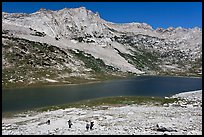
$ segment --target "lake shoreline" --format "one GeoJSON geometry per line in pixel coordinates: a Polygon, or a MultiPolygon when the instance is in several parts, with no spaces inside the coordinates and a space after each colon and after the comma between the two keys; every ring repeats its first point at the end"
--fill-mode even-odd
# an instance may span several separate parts
{"type": "Polygon", "coordinates": [[[60,109],[73,108],[84,108],[91,107],[89,108],[100,106],[105,104],[108,106],[124,106],[128,104],[133,104],[133,100],[134,100],[134,104],[142,104],[150,102],[157,104],[160,104],[162,101],[171,102],[175,100],[171,100],[169,101],[163,97],[144,96],[114,96],[112,97],[102,97],[90,99],[79,101],[71,103],[68,103],[56,105],[47,106],[36,108],[28,109],[24,110],[12,111],[2,112],[2,118],[16,117],[15,116],[16,114],[34,112],[42,112],[60,109]],[[142,100],[138,102],[138,99],[142,100]],[[108,103],[107,101],[108,99],[108,103]]]}
{"type": "MultiPolygon", "coordinates": [[[[10,111],[3,112],[2,110],[2,118],[16,117],[14,115],[22,113],[36,112],[40,112],[52,110],[63,109],[74,107],[79,108],[83,108],[90,107],[90,108],[95,105],[87,105],[91,102],[101,100],[101,101],[103,105],[104,103],[104,101],[109,98],[113,98],[111,99],[114,100],[119,97],[128,98],[126,99],[132,98],[136,98],[141,97],[148,100],[152,98],[156,98],[165,100],[166,99],[170,98],[170,96],[161,97],[149,96],[115,96],[111,97],[107,96],[109,97],[102,97],[90,99],[78,101],[77,102],[61,104],[57,105],[53,105],[41,107],[28,109],[24,110],[10,111]]],[[[193,91],[187,91],[172,95],[171,97],[175,97],[176,98],[182,95],[188,95],[189,97],[189,93],[195,94],[193,93],[198,91],[197,90],[196,91],[192,90],[193,91]]],[[[128,102],[124,104],[118,103],[114,104],[113,102],[109,104],[105,104],[111,107],[112,106],[118,105],[121,106],[121,105],[124,106],[130,103],[128,103],[128,102]]],[[[152,102],[153,104],[156,103],[157,105],[158,101],[157,100],[152,102]]],[[[100,106],[102,104],[97,104],[96,106],[100,106]]],[[[132,104],[132,100],[131,103],[129,104],[132,104]]],[[[125,100],[120,100],[123,101],[125,100]]],[[[135,104],[137,104],[136,102],[135,104]]]]}
{"type": "Polygon", "coordinates": [[[186,78],[180,78],[160,76],[142,76],[138,77],[127,77],[122,79],[101,81],[96,82],[92,82],[81,84],[73,84],[70,86],[66,86],[38,88],[26,89],[28,88],[22,89],[16,89],[1,93],[3,97],[2,100],[2,112],[8,112],[22,110],[29,110],[35,108],[39,108],[49,106],[56,106],[64,104],[68,104],[91,99],[104,97],[117,96],[146,96],[159,97],[170,96],[177,93],[182,92],[193,90],[197,90],[202,89],[201,85],[202,79],[186,78]]]}
{"type": "Polygon", "coordinates": [[[121,106],[111,106],[103,105],[99,107],[95,107],[89,108],[90,107],[80,108],[70,108],[60,109],[49,111],[19,115],[15,117],[11,118],[2,118],[2,134],[7,135],[16,135],[25,134],[29,135],[33,134],[46,135],[77,135],[75,134],[82,135],[202,135],[202,90],[197,91],[192,91],[179,93],[172,96],[169,98],[179,98],[183,99],[176,103],[167,103],[160,106],[150,105],[152,104],[141,105],[133,104],[121,106]],[[94,121],[94,129],[89,131],[85,131],[85,125],[87,120],[90,121],[94,121]],[[73,125],[71,129],[69,129],[66,122],[68,119],[72,119],[73,125]],[[47,119],[51,120],[50,126],[45,123],[47,119]],[[162,128],[166,131],[161,132],[162,128]],[[124,123],[121,121],[129,121],[124,123]],[[121,122],[123,123],[121,126],[121,122]]]}
{"type": "Polygon", "coordinates": [[[63,86],[61,87],[66,86],[70,86],[83,85],[90,84],[99,83],[102,81],[93,81],[84,83],[72,84],[68,84],[70,83],[66,84],[60,84],[46,85],[47,84],[40,86],[32,86],[22,87],[8,88],[2,88],[2,90],[6,90],[19,89],[24,89],[37,88],[35,89],[40,88],[45,88],[52,87],[56,87],[63,86]]]}
{"type": "Polygon", "coordinates": [[[54,87],[65,86],[73,86],[80,85],[93,84],[105,82],[116,80],[123,80],[136,77],[145,76],[150,76],[155,77],[153,76],[158,77],[156,76],[163,77],[171,77],[186,78],[199,78],[197,79],[201,78],[202,80],[202,77],[198,77],[186,76],[179,76],[163,75],[149,75],[143,74],[145,75],[138,75],[123,77],[118,78],[114,79],[102,80],[91,81],[83,83],[77,83],[71,84],[73,83],[62,84],[64,83],[60,84],[55,84],[51,85],[53,84],[49,85],[47,84],[39,86],[31,86],[21,87],[7,88],[3,88],[2,86],[2,91],[7,90],[18,89],[22,89],[37,88],[35,89],[40,88],[54,87]]]}

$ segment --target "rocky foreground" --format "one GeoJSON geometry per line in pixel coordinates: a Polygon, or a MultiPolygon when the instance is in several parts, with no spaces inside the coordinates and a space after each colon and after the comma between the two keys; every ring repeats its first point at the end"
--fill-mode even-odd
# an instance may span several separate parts
{"type": "Polygon", "coordinates": [[[112,106],[100,106],[93,109],[89,108],[68,108],[63,110],[61,109],[55,111],[51,111],[40,113],[36,113],[30,112],[30,114],[20,114],[12,118],[2,118],[2,135],[14,135],[12,134],[21,135],[30,134],[51,135],[66,135],[70,134],[77,135],[108,135],[145,135],[149,134],[151,135],[155,134],[160,135],[202,135],[202,90],[197,90],[199,91],[186,92],[174,95],[172,98],[178,98],[182,99],[177,103],[165,104],[163,106],[143,105],[135,105],[137,104],[116,107],[112,106]],[[89,130],[87,131],[85,127],[87,122],[92,122],[90,121],[94,121],[94,125],[93,130],[89,130]],[[70,129],[67,122],[70,118],[73,124],[70,129]],[[49,118],[50,122],[50,125],[46,124],[46,122],[49,118]]]}

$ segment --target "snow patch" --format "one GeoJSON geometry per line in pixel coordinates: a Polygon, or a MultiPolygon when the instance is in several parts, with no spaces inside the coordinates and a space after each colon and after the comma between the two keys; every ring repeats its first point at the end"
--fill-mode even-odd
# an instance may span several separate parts
{"type": "Polygon", "coordinates": [[[45,78],[46,81],[51,82],[59,82],[56,80],[45,78]]]}

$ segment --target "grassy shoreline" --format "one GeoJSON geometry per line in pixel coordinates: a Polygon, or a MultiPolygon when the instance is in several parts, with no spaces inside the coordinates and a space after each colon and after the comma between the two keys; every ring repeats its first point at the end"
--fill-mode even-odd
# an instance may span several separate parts
{"type": "Polygon", "coordinates": [[[80,108],[84,109],[88,108],[93,109],[100,109],[100,107],[105,106],[111,107],[114,106],[122,106],[135,104],[138,105],[151,105],[162,106],[163,104],[176,102],[180,99],[172,98],[157,97],[149,96],[112,96],[110,97],[106,97],[96,98],[85,100],[80,101],[72,103],[68,103],[59,105],[47,106],[38,108],[34,108],[29,110],[23,110],[8,112],[2,112],[2,118],[12,118],[19,114],[31,115],[31,113],[40,113],[48,111],[52,111],[60,109],[73,108],[80,108]]]}
{"type": "MultiPolygon", "coordinates": [[[[82,108],[105,105],[111,106],[118,105],[138,104],[141,105],[137,100],[139,100],[144,103],[145,102],[141,101],[141,98],[148,104],[147,102],[150,101],[150,103],[153,99],[154,101],[151,103],[159,105],[158,104],[160,100],[160,105],[162,101],[163,102],[167,102],[170,100],[162,97],[158,97],[140,96],[118,96],[114,97],[105,97],[92,99],[79,101],[79,102],[64,104],[62,105],[48,106],[40,108],[36,108],[31,110],[27,110],[8,112],[2,112],[2,117],[13,117],[17,112],[17,114],[26,112],[27,111],[32,111],[41,112],[49,110],[54,110],[67,108],[74,107],[78,107],[82,108]],[[112,100],[116,99],[116,101],[112,101],[112,100]],[[111,102],[107,100],[111,100],[112,102],[111,102]],[[98,104],[94,103],[97,102],[98,102],[98,104]],[[127,100],[125,99],[126,97],[127,99],[127,100]],[[125,102],[120,102],[123,101],[125,102]],[[119,99],[120,97],[120,101],[119,99]],[[156,100],[154,100],[155,98],[156,100]],[[134,102],[131,102],[132,101],[134,102]]],[[[20,88],[42,88],[60,86],[72,86],[88,84],[94,84],[104,82],[108,82],[114,80],[128,79],[131,78],[138,77],[140,76],[131,75],[133,76],[122,77],[118,77],[114,79],[110,79],[94,81],[90,81],[85,83],[71,84],[65,84],[51,85],[47,85],[40,87],[17,87],[20,88]]],[[[169,77],[178,77],[197,78],[203,78],[201,77],[197,77],[181,76],[177,76],[159,75],[139,75],[142,76],[150,76],[169,77]]],[[[13,88],[11,89],[15,89],[17,88],[13,88]]],[[[175,101],[177,100],[173,100],[171,101],[175,101]]]]}
{"type": "Polygon", "coordinates": [[[32,84],[31,85],[15,86],[3,87],[2,85],[2,90],[16,89],[27,88],[41,88],[62,86],[73,86],[77,85],[90,84],[104,82],[113,80],[126,79],[137,76],[133,74],[129,74],[113,75],[106,75],[96,74],[98,75],[94,75],[94,79],[89,79],[77,78],[75,78],[79,80],[75,80],[70,83],[66,83],[61,81],[57,82],[38,83],[32,84]]]}
{"type": "Polygon", "coordinates": [[[60,105],[45,107],[40,108],[36,109],[36,111],[41,112],[49,110],[53,110],[71,108],[93,108],[103,106],[120,106],[136,104],[139,105],[155,105],[157,106],[162,105],[166,103],[172,103],[176,101],[178,101],[178,99],[172,98],[157,97],[149,96],[113,96],[111,97],[104,97],[91,99],[79,101],[74,103],[69,103],[60,105]]]}
{"type": "Polygon", "coordinates": [[[10,88],[6,87],[7,88],[3,87],[2,86],[2,90],[18,89],[31,88],[43,88],[52,87],[67,86],[72,86],[81,85],[92,84],[106,82],[114,80],[128,79],[130,78],[144,76],[152,76],[167,77],[179,77],[183,78],[181,77],[188,78],[202,78],[202,75],[201,77],[197,76],[184,76],[180,75],[182,76],[177,75],[179,76],[167,75],[153,75],[146,74],[142,75],[131,75],[123,77],[124,76],[113,77],[115,78],[106,79],[90,80],[85,81],[87,82],[83,81],[85,82],[73,83],[49,83],[43,84],[43,83],[36,85],[31,85],[19,87],[8,87],[10,88]]]}
{"type": "Polygon", "coordinates": [[[82,83],[78,83],[74,84],[76,83],[72,84],[64,83],[61,84],[57,83],[59,84],[53,83],[51,83],[47,84],[47,83],[43,85],[43,84],[38,85],[34,85],[22,87],[16,87],[6,88],[2,88],[2,90],[18,89],[22,89],[37,88],[43,88],[52,87],[67,86],[83,85],[88,84],[99,83],[102,81],[89,81],[91,82],[82,83]]]}

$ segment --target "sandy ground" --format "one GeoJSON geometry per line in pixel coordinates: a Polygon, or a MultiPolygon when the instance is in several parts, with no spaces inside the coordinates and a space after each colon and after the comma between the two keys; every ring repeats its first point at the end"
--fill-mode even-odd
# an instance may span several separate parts
{"type": "Polygon", "coordinates": [[[202,135],[202,90],[197,91],[189,92],[178,94],[171,97],[182,98],[183,100],[178,103],[166,104],[162,106],[140,105],[132,104],[134,105],[120,106],[116,107],[110,106],[103,106],[92,108],[68,108],[63,110],[61,109],[54,111],[49,111],[41,113],[31,112],[27,114],[20,114],[15,117],[11,118],[2,118],[2,135],[14,135],[12,134],[20,135],[30,134],[51,135],[95,135],[93,134],[100,135],[152,135],[156,134],[161,135],[202,135]],[[86,123],[94,120],[94,125],[93,130],[86,130],[86,123]],[[67,122],[70,118],[73,124],[70,129],[67,122]],[[49,125],[45,123],[48,119],[51,121],[49,125]]]}

